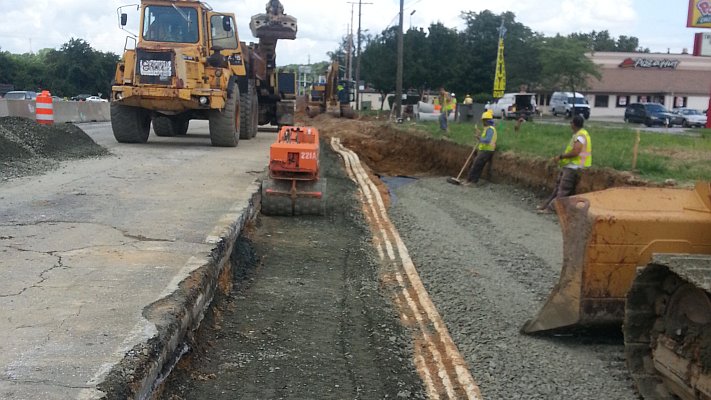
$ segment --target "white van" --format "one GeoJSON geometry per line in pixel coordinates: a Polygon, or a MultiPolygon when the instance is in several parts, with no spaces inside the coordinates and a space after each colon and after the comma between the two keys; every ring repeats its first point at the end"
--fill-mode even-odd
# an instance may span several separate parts
{"type": "Polygon", "coordinates": [[[555,116],[561,114],[570,118],[573,104],[575,104],[576,113],[583,115],[586,120],[590,117],[590,107],[587,100],[581,93],[575,92],[553,92],[550,102],[550,107],[551,113],[555,116]]]}
{"type": "Polygon", "coordinates": [[[510,118],[517,119],[523,116],[526,120],[530,120],[537,112],[537,106],[535,100],[536,95],[533,93],[505,93],[503,97],[499,98],[496,102],[485,107],[489,110],[491,110],[495,118],[510,119],[510,118]]]}

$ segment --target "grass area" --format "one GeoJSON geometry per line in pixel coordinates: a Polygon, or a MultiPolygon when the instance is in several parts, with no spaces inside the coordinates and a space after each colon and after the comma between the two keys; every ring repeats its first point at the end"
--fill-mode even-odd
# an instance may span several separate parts
{"type": "MultiPolygon", "coordinates": [[[[711,132],[706,129],[694,129],[685,134],[657,132],[641,132],[637,162],[634,172],[644,179],[659,182],[673,178],[682,184],[701,180],[711,180],[711,132]]],[[[571,138],[572,133],[568,124],[524,123],[518,132],[514,131],[515,121],[505,121],[497,120],[498,142],[498,151],[509,151],[526,156],[549,158],[561,153],[571,138]]],[[[590,122],[585,125],[591,136],[593,147],[593,166],[612,168],[621,171],[632,171],[633,151],[637,135],[636,130],[628,127],[612,128],[609,124],[590,122]]],[[[471,124],[450,124],[450,138],[459,143],[470,145],[474,143],[474,129],[471,124]]],[[[414,126],[436,137],[443,137],[437,122],[417,122],[414,126]]]]}

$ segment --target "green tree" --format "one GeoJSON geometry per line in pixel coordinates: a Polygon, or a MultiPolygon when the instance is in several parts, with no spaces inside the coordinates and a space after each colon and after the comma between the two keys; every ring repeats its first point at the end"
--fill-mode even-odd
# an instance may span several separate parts
{"type": "Polygon", "coordinates": [[[94,50],[85,40],[72,38],[58,50],[50,50],[45,57],[50,81],[48,86],[52,92],[62,96],[71,96],[81,93],[96,94],[100,93],[105,94],[110,93],[110,86],[115,72],[116,64],[119,60],[118,56],[112,53],[105,53],[94,50]]]}
{"type": "Polygon", "coordinates": [[[377,35],[366,43],[365,48],[361,55],[361,78],[370,83],[371,87],[378,91],[381,95],[381,110],[383,107],[387,94],[395,90],[396,63],[397,45],[396,47],[397,28],[391,27],[380,35],[377,35]]]}
{"type": "Polygon", "coordinates": [[[503,20],[506,33],[504,41],[505,49],[505,60],[507,76],[507,91],[518,91],[520,85],[537,86],[541,70],[536,43],[541,39],[541,35],[534,32],[526,26],[515,21],[515,13],[507,12],[497,15],[486,9],[479,13],[473,12],[465,12],[461,14],[467,25],[463,33],[466,50],[464,54],[465,67],[461,79],[468,92],[483,93],[492,92],[498,50],[499,28],[503,20]]]}
{"type": "Polygon", "coordinates": [[[590,51],[621,52],[626,52],[645,51],[645,49],[640,48],[638,38],[631,36],[626,36],[622,35],[617,38],[611,37],[607,29],[599,32],[593,31],[589,33],[575,33],[568,35],[569,38],[578,40],[584,43],[586,48],[590,51]]]}
{"type": "Polygon", "coordinates": [[[577,39],[559,36],[548,38],[540,42],[540,48],[542,72],[542,81],[546,87],[553,89],[570,89],[571,92],[582,91],[589,88],[589,81],[593,77],[599,80],[602,76],[598,66],[593,63],[585,54],[588,50],[583,42],[577,39]]]}

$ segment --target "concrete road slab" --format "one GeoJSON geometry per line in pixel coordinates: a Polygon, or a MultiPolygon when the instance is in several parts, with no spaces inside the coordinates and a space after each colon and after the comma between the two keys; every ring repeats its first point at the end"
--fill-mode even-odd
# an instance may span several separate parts
{"type": "Polygon", "coordinates": [[[159,138],[154,136],[144,145],[116,144],[108,124],[89,124],[85,129],[97,142],[109,148],[113,155],[103,158],[70,162],[49,173],[0,183],[0,337],[0,399],[97,399],[125,383],[132,393],[145,393],[178,346],[177,337],[200,318],[199,314],[211,298],[219,271],[229,257],[230,244],[253,213],[259,181],[268,163],[268,148],[276,134],[261,132],[255,139],[240,142],[237,148],[211,148],[206,123],[194,120],[186,138],[159,138]]]}

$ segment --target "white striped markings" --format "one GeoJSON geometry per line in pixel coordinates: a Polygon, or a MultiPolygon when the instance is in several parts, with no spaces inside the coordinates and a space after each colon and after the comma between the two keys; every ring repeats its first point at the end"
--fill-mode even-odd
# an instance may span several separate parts
{"type": "Polygon", "coordinates": [[[361,198],[366,216],[373,234],[373,241],[381,262],[395,273],[383,277],[387,284],[397,284],[395,303],[401,314],[401,318],[406,325],[413,327],[414,341],[414,364],[424,383],[429,399],[462,399],[477,400],[482,399],[480,391],[469,371],[468,366],[459,352],[439,314],[422,283],[407,250],[397,230],[390,221],[380,193],[362,166],[357,155],[342,145],[339,138],[331,138],[331,146],[343,158],[349,177],[359,185],[361,198]]]}

